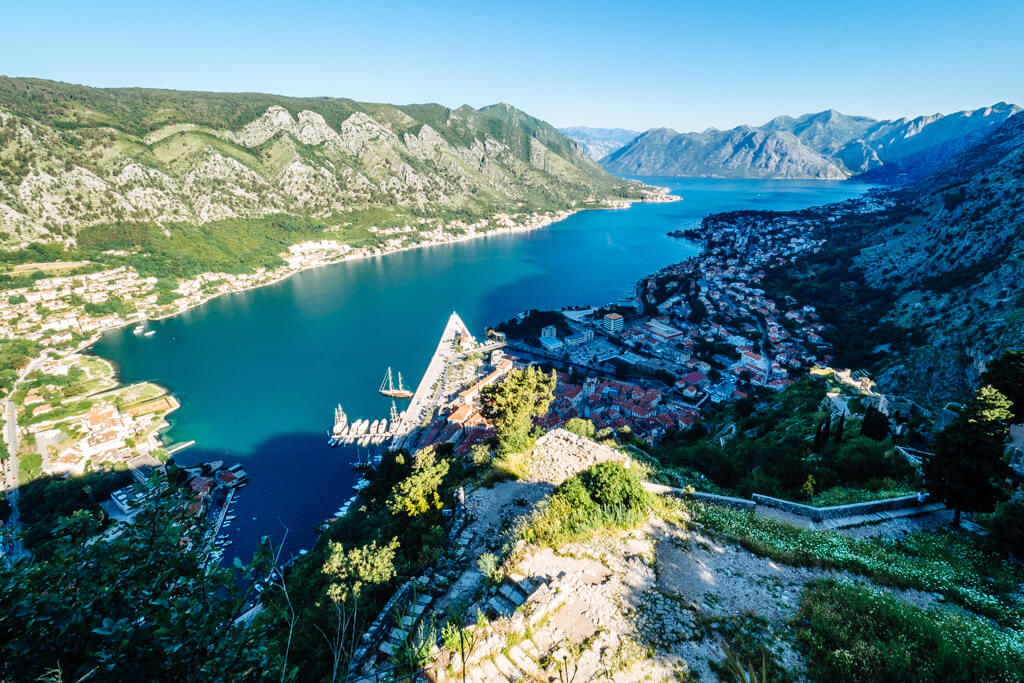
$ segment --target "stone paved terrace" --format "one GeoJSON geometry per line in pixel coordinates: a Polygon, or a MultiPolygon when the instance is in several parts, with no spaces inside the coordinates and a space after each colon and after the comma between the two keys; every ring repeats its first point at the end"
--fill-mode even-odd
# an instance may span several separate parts
{"type": "Polygon", "coordinates": [[[544,481],[557,485],[574,475],[599,463],[611,460],[621,462],[627,466],[631,463],[629,456],[623,453],[574,434],[563,429],[555,429],[542,436],[536,443],[534,451],[528,460],[527,472],[530,479],[534,481],[544,481]]]}

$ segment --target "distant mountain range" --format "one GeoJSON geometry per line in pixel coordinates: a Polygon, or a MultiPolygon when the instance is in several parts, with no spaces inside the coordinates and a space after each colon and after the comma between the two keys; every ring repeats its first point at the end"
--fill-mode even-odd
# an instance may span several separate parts
{"type": "Polygon", "coordinates": [[[558,129],[565,135],[577,141],[592,158],[599,160],[618,150],[640,135],[640,131],[617,128],[595,128],[583,126],[572,127],[558,129]]]}
{"type": "MultiPolygon", "coordinates": [[[[991,107],[945,115],[933,115],[884,121],[858,116],[850,116],[829,110],[796,118],[780,116],[759,127],[741,126],[728,130],[709,129],[700,133],[680,133],[666,128],[652,129],[636,137],[601,159],[602,166],[611,172],[620,175],[781,178],[800,179],[843,179],[855,176],[874,182],[909,182],[921,177],[945,160],[964,149],[1021,110],[1021,106],[999,103],[991,107]]],[[[586,145],[594,138],[611,145],[613,138],[590,132],[605,130],[568,128],[562,131],[586,145]]]]}
{"type": "Polygon", "coordinates": [[[15,248],[40,239],[72,242],[83,227],[131,223],[169,226],[287,214],[352,222],[352,211],[376,211],[380,217],[438,215],[465,218],[529,211],[570,208],[618,196],[638,196],[637,186],[608,174],[573,141],[549,125],[507,104],[451,109],[435,104],[398,106],[331,98],[296,98],[250,93],[209,93],[143,89],[100,89],[36,79],[0,77],[0,247],[15,248]]]}

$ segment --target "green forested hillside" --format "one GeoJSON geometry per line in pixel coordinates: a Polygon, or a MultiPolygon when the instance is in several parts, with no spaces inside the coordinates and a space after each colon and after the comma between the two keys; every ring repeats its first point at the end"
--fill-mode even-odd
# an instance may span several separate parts
{"type": "Polygon", "coordinates": [[[271,215],[307,216],[335,225],[359,223],[345,217],[369,210],[383,210],[397,223],[442,214],[470,219],[494,214],[579,207],[614,197],[639,196],[639,186],[608,175],[573,142],[549,125],[503,103],[478,110],[465,106],[453,110],[436,104],[397,106],[331,98],[297,98],[251,93],[205,93],[132,88],[100,89],[42,80],[0,77],[0,247],[17,248],[32,242],[61,240],[72,246],[84,228],[117,224],[148,225],[173,231],[169,226],[211,224],[219,221],[259,219],[271,215]]]}

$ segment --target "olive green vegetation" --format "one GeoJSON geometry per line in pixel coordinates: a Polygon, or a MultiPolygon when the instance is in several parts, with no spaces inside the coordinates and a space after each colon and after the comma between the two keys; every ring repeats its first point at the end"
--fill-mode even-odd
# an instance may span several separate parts
{"type": "Polygon", "coordinates": [[[494,422],[498,445],[499,454],[522,453],[530,446],[534,438],[533,420],[546,414],[552,400],[557,377],[554,371],[546,375],[537,365],[523,369],[511,371],[503,381],[489,385],[481,390],[482,413],[494,422]]]}
{"type": "Polygon", "coordinates": [[[188,514],[186,504],[191,493],[173,472],[167,486],[150,486],[151,502],[132,524],[119,526],[119,534],[104,534],[100,515],[82,511],[56,521],[48,542],[48,551],[32,558],[0,563],[0,586],[4,607],[0,616],[0,680],[280,680],[280,657],[270,651],[268,634],[260,624],[246,628],[234,624],[252,593],[240,587],[239,579],[267,572],[244,567],[240,573],[215,567],[205,572],[206,547],[182,544],[183,538],[198,538],[209,526],[205,517],[188,514]]]}
{"type": "Polygon", "coordinates": [[[38,353],[39,349],[36,343],[30,340],[18,339],[16,340],[0,340],[0,394],[9,392],[13,387],[19,372],[27,366],[38,353]]]}
{"type": "Polygon", "coordinates": [[[520,522],[516,530],[517,537],[528,542],[553,547],[579,539],[596,530],[611,528],[631,528],[646,519],[654,501],[653,497],[645,490],[635,470],[625,468],[621,463],[609,461],[594,466],[566,480],[527,518],[520,522]]]}
{"type": "Polygon", "coordinates": [[[1018,350],[1007,350],[1002,356],[989,363],[981,379],[983,385],[991,386],[1009,399],[1012,405],[1014,423],[1024,422],[1024,351],[1018,350]]]}
{"type": "MultiPolygon", "coordinates": [[[[860,420],[846,416],[834,420],[819,407],[826,393],[826,384],[820,379],[805,377],[774,398],[770,406],[758,412],[737,403],[711,428],[670,434],[651,453],[663,467],[704,475],[714,486],[709,488],[700,478],[684,477],[697,488],[746,497],[754,492],[788,499],[814,502],[815,497],[838,486],[844,487],[847,498],[876,499],[895,489],[901,492],[914,489],[917,477],[912,466],[895,451],[893,442],[876,440],[861,435],[860,420]],[[735,424],[740,433],[723,444],[706,436],[730,423],[735,424]]],[[[826,497],[817,499],[819,504],[840,504],[838,492],[833,503],[826,497]]]]}
{"type": "Polygon", "coordinates": [[[593,440],[596,433],[596,427],[589,419],[581,418],[572,418],[566,422],[564,428],[568,431],[582,437],[593,440]]]}
{"type": "Polygon", "coordinates": [[[1024,633],[996,627],[986,620],[937,609],[922,609],[866,587],[828,580],[816,580],[808,584],[801,598],[800,609],[793,621],[799,647],[807,657],[808,677],[815,681],[868,681],[998,683],[1024,680],[1024,633]]]}

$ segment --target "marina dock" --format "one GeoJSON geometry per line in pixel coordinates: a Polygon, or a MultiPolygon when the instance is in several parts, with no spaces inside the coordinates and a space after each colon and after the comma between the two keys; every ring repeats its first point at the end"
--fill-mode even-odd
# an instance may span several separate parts
{"type": "Polygon", "coordinates": [[[390,420],[357,420],[350,425],[340,404],[335,412],[335,428],[330,437],[331,445],[354,444],[362,446],[415,447],[416,434],[421,427],[428,423],[436,408],[448,398],[443,395],[445,384],[444,379],[452,362],[471,353],[484,353],[505,347],[505,341],[493,341],[477,344],[461,317],[453,311],[444,328],[437,346],[423,375],[406,409],[400,412],[392,405],[390,420]]]}

